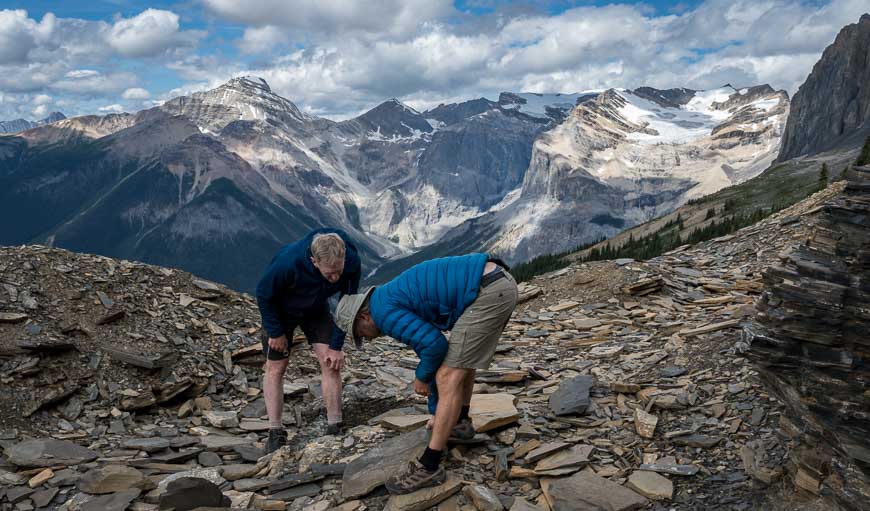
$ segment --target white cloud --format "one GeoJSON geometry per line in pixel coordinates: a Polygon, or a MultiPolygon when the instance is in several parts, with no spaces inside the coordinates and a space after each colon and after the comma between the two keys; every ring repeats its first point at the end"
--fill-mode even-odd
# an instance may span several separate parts
{"type": "Polygon", "coordinates": [[[276,46],[285,43],[289,39],[289,35],[286,29],[279,28],[271,25],[260,27],[250,27],[245,29],[243,37],[238,43],[240,50],[244,53],[250,54],[267,52],[276,46]]]}
{"type": "Polygon", "coordinates": [[[262,75],[275,90],[311,113],[341,118],[371,107],[393,95],[416,105],[430,105],[445,98],[495,97],[499,91],[572,92],[593,89],[637,86],[711,88],[729,82],[738,87],[765,83],[794,92],[844,24],[854,23],[866,8],[866,0],[834,0],[826,6],[792,0],[709,0],[691,10],[675,10],[678,14],[658,15],[643,6],[628,4],[573,8],[556,15],[527,12],[510,16],[497,13],[485,23],[464,18],[465,24],[438,21],[438,10],[403,19],[398,7],[395,15],[380,13],[378,21],[352,7],[333,12],[342,2],[326,0],[303,14],[297,1],[258,2],[255,7],[229,0],[203,0],[217,14],[250,25],[237,45],[249,53],[263,53],[262,63],[243,67],[238,63],[219,65],[196,58],[174,63],[174,68],[199,84],[215,84],[238,74],[262,75]],[[305,49],[268,55],[270,51],[303,40],[305,49]]]}
{"type": "Polygon", "coordinates": [[[67,78],[76,79],[98,76],[100,73],[95,70],[83,69],[76,69],[68,72],[63,75],[67,78]]]}
{"type": "Polygon", "coordinates": [[[170,11],[149,8],[135,16],[131,18],[123,18],[115,22],[107,32],[106,39],[109,45],[124,57],[146,57],[159,55],[173,48],[194,45],[202,34],[194,31],[180,31],[179,16],[170,11]]]}
{"type": "Polygon", "coordinates": [[[137,81],[137,77],[131,73],[127,72],[116,72],[107,74],[86,72],[87,73],[75,72],[74,73],[54,82],[48,85],[50,89],[67,93],[93,97],[104,95],[117,93],[131,87],[137,81]]]}
{"type": "Polygon", "coordinates": [[[28,61],[30,53],[49,40],[56,24],[56,17],[50,13],[46,14],[39,23],[28,17],[26,10],[0,10],[0,64],[21,63],[28,61]]]}
{"type": "Polygon", "coordinates": [[[47,115],[48,111],[48,106],[44,104],[40,104],[31,110],[31,112],[35,117],[39,118],[44,117],[47,115]]]}
{"type": "Polygon", "coordinates": [[[35,105],[44,105],[48,104],[52,102],[52,97],[48,95],[44,94],[39,94],[33,97],[32,102],[35,105]]]}
{"type": "Polygon", "coordinates": [[[452,1],[446,0],[380,0],[375,2],[351,0],[262,0],[255,2],[244,0],[203,0],[204,4],[215,13],[228,19],[257,27],[278,26],[303,32],[347,36],[351,33],[398,36],[412,35],[421,23],[445,17],[453,13],[452,1]]]}
{"type": "Polygon", "coordinates": [[[97,108],[100,112],[115,113],[119,113],[124,111],[124,107],[119,104],[113,104],[97,108]]]}
{"type": "Polygon", "coordinates": [[[144,100],[150,98],[150,93],[146,89],[140,88],[127,88],[122,94],[122,99],[135,100],[144,100]]]}

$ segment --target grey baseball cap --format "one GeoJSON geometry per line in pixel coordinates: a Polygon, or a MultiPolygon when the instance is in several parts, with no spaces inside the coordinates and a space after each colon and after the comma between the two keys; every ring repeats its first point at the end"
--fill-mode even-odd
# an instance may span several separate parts
{"type": "Polygon", "coordinates": [[[376,287],[369,287],[359,294],[350,295],[346,295],[341,298],[336,308],[335,319],[337,326],[351,336],[357,349],[361,349],[363,339],[356,337],[353,326],[359,311],[367,299],[376,287]]]}

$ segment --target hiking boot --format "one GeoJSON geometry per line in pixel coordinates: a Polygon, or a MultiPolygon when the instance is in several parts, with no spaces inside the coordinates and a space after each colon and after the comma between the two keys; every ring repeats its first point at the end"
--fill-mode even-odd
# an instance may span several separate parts
{"type": "Polygon", "coordinates": [[[341,433],[343,429],[343,422],[327,424],[326,431],[326,435],[337,435],[341,433]]]}
{"type": "Polygon", "coordinates": [[[470,419],[462,419],[452,429],[449,441],[460,442],[471,440],[475,437],[476,432],[470,419]]]}
{"type": "Polygon", "coordinates": [[[287,445],[287,432],[282,428],[274,428],[269,430],[269,434],[265,449],[265,454],[269,454],[275,451],[281,447],[287,445]]]}
{"type": "Polygon", "coordinates": [[[408,469],[404,472],[400,474],[392,476],[385,484],[387,489],[391,494],[398,495],[412,493],[421,489],[438,486],[446,482],[447,476],[445,469],[440,465],[435,472],[430,472],[418,461],[414,460],[409,462],[408,469]]]}

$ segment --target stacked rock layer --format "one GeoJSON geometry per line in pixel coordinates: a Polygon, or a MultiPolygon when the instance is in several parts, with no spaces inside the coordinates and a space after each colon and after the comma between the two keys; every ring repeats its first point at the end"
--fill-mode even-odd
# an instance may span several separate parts
{"type": "Polygon", "coordinates": [[[813,228],[808,238],[764,272],[765,291],[757,304],[758,313],[755,322],[746,330],[752,337],[751,356],[760,367],[762,378],[772,392],[785,403],[789,414],[781,420],[782,431],[794,438],[791,472],[797,488],[827,497],[845,509],[870,509],[870,334],[870,167],[853,167],[848,173],[845,192],[818,208],[812,216],[813,228]]]}

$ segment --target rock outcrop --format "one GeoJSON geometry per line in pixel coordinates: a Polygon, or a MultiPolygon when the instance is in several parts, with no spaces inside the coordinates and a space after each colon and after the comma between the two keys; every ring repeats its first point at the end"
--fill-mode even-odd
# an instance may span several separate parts
{"type": "Polygon", "coordinates": [[[856,24],[848,25],[842,29],[832,44],[826,48],[807,79],[792,98],[791,110],[783,137],[778,160],[783,161],[800,156],[815,154],[835,148],[844,143],[854,146],[859,145],[870,128],[870,55],[870,14],[864,14],[856,24]]]}
{"type": "Polygon", "coordinates": [[[793,439],[790,468],[796,486],[811,493],[830,496],[846,509],[870,510],[870,335],[870,167],[855,167],[847,173],[847,185],[843,194],[817,209],[812,220],[813,229],[807,239],[765,272],[765,291],[758,303],[757,322],[746,329],[753,340],[750,353],[760,367],[762,378],[770,391],[781,399],[789,412],[781,421],[781,429],[793,439]]]}

